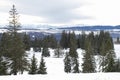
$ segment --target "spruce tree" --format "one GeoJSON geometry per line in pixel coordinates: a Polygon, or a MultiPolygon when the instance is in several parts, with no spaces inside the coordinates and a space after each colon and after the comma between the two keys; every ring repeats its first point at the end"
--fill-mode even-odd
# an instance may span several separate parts
{"type": "Polygon", "coordinates": [[[58,42],[57,46],[57,50],[56,48],[55,50],[54,54],[55,52],[54,56],[58,58],[62,57],[63,53],[61,48],[58,42]]]}
{"type": "Polygon", "coordinates": [[[71,57],[78,58],[78,55],[76,51],[77,47],[77,42],[76,37],[74,32],[70,34],[70,49],[69,54],[71,57]]]}
{"type": "Polygon", "coordinates": [[[77,41],[77,47],[80,48],[81,48],[81,35],[79,33],[77,41]]]}
{"type": "Polygon", "coordinates": [[[46,69],[47,69],[45,65],[45,63],[42,55],[40,65],[37,72],[39,74],[47,74],[46,69]]]}
{"type": "Polygon", "coordinates": [[[62,48],[68,48],[68,44],[69,40],[68,42],[68,36],[65,30],[64,30],[61,35],[60,44],[62,48]]]}
{"type": "Polygon", "coordinates": [[[70,73],[71,71],[71,61],[70,57],[68,53],[67,52],[64,60],[64,70],[66,73],[70,73]]]}
{"type": "Polygon", "coordinates": [[[101,57],[102,55],[102,63],[101,61],[102,71],[105,72],[111,72],[115,71],[114,68],[115,62],[114,58],[115,60],[115,55],[113,42],[111,37],[109,33],[110,32],[102,32],[102,34],[104,37],[100,39],[102,39],[101,46],[99,48],[100,52],[99,50],[101,57]]]}
{"type": "Polygon", "coordinates": [[[11,74],[18,75],[16,74],[20,71],[22,74],[23,72],[23,65],[24,67],[26,66],[22,63],[27,62],[25,50],[23,42],[21,38],[21,35],[17,32],[20,28],[20,23],[18,22],[18,18],[19,16],[15,7],[15,5],[13,5],[11,10],[9,12],[10,16],[9,19],[10,17],[9,23],[8,30],[7,34],[8,33],[10,37],[8,45],[9,44],[10,44],[8,52],[11,54],[11,57],[10,57],[12,61],[11,66],[10,64],[11,68],[11,74]]]}
{"type": "Polygon", "coordinates": [[[70,61],[72,67],[71,72],[75,73],[79,73],[79,67],[78,54],[76,50],[77,50],[77,42],[76,37],[74,32],[70,34],[70,48],[69,55],[71,60],[70,61]]]}
{"type": "Polygon", "coordinates": [[[57,48],[57,42],[56,37],[52,34],[51,36],[50,34],[49,40],[49,44],[48,44],[50,48],[54,48],[53,49],[57,48]]]}
{"type": "Polygon", "coordinates": [[[82,34],[80,40],[81,45],[80,46],[81,49],[85,49],[85,43],[86,35],[84,31],[82,31],[82,34]]]}
{"type": "Polygon", "coordinates": [[[98,50],[100,49],[98,47],[99,41],[98,37],[99,39],[99,34],[96,34],[94,37],[94,51],[95,55],[98,55],[99,54],[98,50]]]}
{"type": "Polygon", "coordinates": [[[37,74],[37,69],[38,71],[37,66],[37,61],[35,57],[35,54],[34,54],[31,60],[30,68],[29,73],[30,74],[37,74]]]}
{"type": "Polygon", "coordinates": [[[101,45],[102,47],[105,40],[104,31],[100,31],[99,36],[98,34],[97,44],[98,48],[97,46],[98,50],[98,52],[97,50],[98,54],[102,55],[101,54],[101,45]]]}
{"type": "Polygon", "coordinates": [[[92,32],[90,33],[89,33],[87,37],[89,40],[91,44],[91,48],[92,47],[94,52],[93,53],[95,52],[94,48],[95,50],[95,37],[93,32],[92,32]]]}
{"type": "Polygon", "coordinates": [[[50,55],[50,53],[48,49],[49,48],[43,47],[42,54],[42,56],[47,57],[51,56],[50,55]]]}
{"type": "Polygon", "coordinates": [[[85,44],[85,53],[83,53],[84,55],[83,62],[82,67],[83,65],[83,71],[81,72],[86,73],[90,73],[95,72],[95,67],[93,55],[94,53],[91,43],[87,37],[85,44]]]}
{"type": "Polygon", "coordinates": [[[104,55],[104,59],[102,63],[105,63],[102,65],[103,67],[102,71],[105,72],[115,72],[115,59],[114,61],[115,57],[115,54],[113,50],[111,51],[109,51],[106,55],[105,57],[104,55]]]}

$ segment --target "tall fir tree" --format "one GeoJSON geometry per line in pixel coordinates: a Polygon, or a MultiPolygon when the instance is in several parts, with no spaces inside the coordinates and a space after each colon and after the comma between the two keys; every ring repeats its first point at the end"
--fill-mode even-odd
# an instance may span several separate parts
{"type": "Polygon", "coordinates": [[[86,35],[84,31],[82,31],[82,34],[80,40],[81,46],[80,47],[81,49],[85,49],[85,43],[86,35]]]}
{"type": "Polygon", "coordinates": [[[109,32],[101,32],[101,33],[100,37],[101,35],[104,37],[100,38],[103,40],[100,42],[101,44],[99,48],[100,52],[99,50],[101,57],[102,55],[102,63],[101,61],[102,71],[105,72],[111,72],[115,71],[114,68],[115,62],[114,58],[115,60],[115,55],[113,41],[111,37],[109,32]]]}
{"type": "Polygon", "coordinates": [[[77,49],[77,42],[76,37],[74,32],[70,34],[70,49],[69,54],[71,57],[78,58],[78,55],[76,51],[77,49]]]}
{"type": "Polygon", "coordinates": [[[17,32],[20,28],[20,23],[18,22],[18,18],[19,16],[15,7],[15,5],[13,5],[11,10],[9,11],[10,17],[9,18],[10,20],[9,21],[8,32],[7,32],[10,37],[8,45],[9,44],[10,44],[9,51],[8,51],[11,55],[11,57],[10,57],[12,61],[11,66],[11,74],[17,75],[18,71],[19,72],[23,73],[23,65],[24,67],[26,66],[22,63],[27,62],[25,50],[23,42],[19,33],[17,32]]]}
{"type": "Polygon", "coordinates": [[[37,59],[35,58],[35,54],[34,54],[31,60],[30,68],[29,73],[30,74],[37,74],[37,69],[38,71],[37,66],[37,59]]]}
{"type": "Polygon", "coordinates": [[[104,56],[103,57],[101,65],[102,63],[102,72],[115,72],[115,54],[113,50],[110,51],[104,56]]]}
{"type": "Polygon", "coordinates": [[[71,61],[70,57],[68,53],[67,52],[64,60],[64,70],[66,73],[70,73],[71,71],[71,61]]]}
{"type": "Polygon", "coordinates": [[[62,48],[68,48],[68,44],[69,40],[68,42],[68,36],[65,30],[64,30],[61,35],[60,44],[62,48]]]}
{"type": "Polygon", "coordinates": [[[47,69],[44,61],[43,57],[42,55],[40,65],[37,72],[39,74],[47,74],[46,69],[47,69]]]}
{"type": "Polygon", "coordinates": [[[71,62],[71,72],[74,73],[79,73],[79,67],[78,54],[76,50],[77,50],[77,42],[76,37],[74,32],[72,33],[70,33],[70,48],[69,55],[71,58],[70,62],[71,60],[70,64],[71,62]]]}
{"type": "Polygon", "coordinates": [[[81,48],[81,35],[79,33],[77,41],[77,47],[80,48],[81,48]]]}
{"type": "Polygon", "coordinates": [[[95,68],[94,59],[93,55],[94,53],[91,43],[87,37],[85,44],[85,53],[83,53],[84,55],[83,62],[82,66],[83,70],[82,72],[85,73],[90,73],[95,72],[95,68]]]}

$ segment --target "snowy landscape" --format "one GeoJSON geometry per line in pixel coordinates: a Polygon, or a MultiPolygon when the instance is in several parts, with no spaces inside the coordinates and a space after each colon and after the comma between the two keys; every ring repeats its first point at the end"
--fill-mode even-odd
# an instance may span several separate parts
{"type": "Polygon", "coordinates": [[[0,80],[120,80],[120,21],[120,13],[118,9],[119,5],[119,0],[97,0],[99,1],[91,0],[37,0],[33,1],[25,0],[0,0],[0,80]]]}
{"type": "MultiPolygon", "coordinates": [[[[111,74],[110,72],[108,73],[99,72],[95,73],[65,73],[64,70],[64,63],[63,61],[64,57],[60,58],[55,58],[54,55],[54,51],[53,49],[49,49],[50,51],[51,56],[47,58],[45,58],[46,66],[48,66],[47,69],[48,74],[44,75],[40,74],[33,75],[29,75],[28,72],[24,72],[24,74],[22,75],[18,73],[18,75],[14,76],[15,75],[7,76],[0,76],[0,80],[119,80],[120,78],[120,73],[112,72],[111,74]]],[[[41,52],[34,52],[32,48],[31,49],[30,51],[27,51],[29,58],[27,59],[31,59],[33,55],[34,53],[36,58],[39,63],[41,56],[41,52]]],[[[114,47],[115,45],[115,50],[117,58],[120,58],[120,44],[115,44],[114,47]]],[[[79,55],[79,59],[81,61],[79,61],[80,63],[79,64],[81,65],[82,61],[82,51],[83,50],[79,49],[77,51],[79,55]]],[[[96,63],[98,63],[98,64],[95,65],[98,66],[99,66],[99,57],[97,60],[96,58],[96,63]]],[[[65,52],[69,50],[64,50],[65,52]]],[[[81,66],[80,65],[80,70],[81,68],[82,70],[81,66]]]]}

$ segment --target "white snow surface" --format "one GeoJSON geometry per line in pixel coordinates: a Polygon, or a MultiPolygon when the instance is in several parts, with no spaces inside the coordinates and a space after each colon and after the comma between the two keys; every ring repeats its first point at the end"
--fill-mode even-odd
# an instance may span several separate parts
{"type": "MultiPolygon", "coordinates": [[[[51,56],[49,57],[44,58],[44,59],[46,63],[47,70],[47,74],[45,75],[38,74],[34,75],[29,75],[28,72],[24,72],[24,74],[23,75],[19,75],[19,74],[15,76],[13,75],[4,76],[0,76],[0,80],[120,80],[120,73],[104,73],[100,72],[94,73],[68,73],[68,74],[64,72],[64,63],[63,61],[64,57],[62,58],[55,58],[54,55],[54,51],[53,49],[49,49],[50,53],[51,56]]],[[[39,65],[41,56],[41,52],[34,52],[32,49],[32,47],[30,51],[27,51],[29,59],[28,57],[29,62],[32,57],[34,53],[35,54],[35,58],[36,56],[38,63],[38,67],[39,65]]],[[[82,67],[81,66],[83,62],[82,60],[83,56],[82,53],[83,55],[83,51],[81,49],[77,49],[77,51],[79,55],[79,60],[80,70],[82,70],[82,67]]],[[[115,44],[115,50],[117,58],[120,58],[120,44],[115,44]]],[[[95,56],[97,67],[97,71],[99,67],[99,56],[95,56]]],[[[67,50],[63,50],[66,52],[70,51],[69,50],[68,48],[67,50]]]]}

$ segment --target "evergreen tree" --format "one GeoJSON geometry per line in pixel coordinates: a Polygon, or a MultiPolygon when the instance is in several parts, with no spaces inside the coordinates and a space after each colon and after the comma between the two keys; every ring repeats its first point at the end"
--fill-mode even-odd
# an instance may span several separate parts
{"type": "Polygon", "coordinates": [[[42,56],[47,57],[51,56],[50,55],[50,53],[48,49],[49,48],[43,47],[42,54],[42,56]]]}
{"type": "Polygon", "coordinates": [[[107,56],[103,56],[104,58],[103,57],[102,67],[103,65],[102,70],[104,72],[114,72],[115,70],[115,59],[114,61],[115,57],[115,54],[113,50],[109,51],[106,55],[107,56]]]}
{"type": "Polygon", "coordinates": [[[61,48],[59,44],[57,44],[57,49],[55,49],[55,53],[54,56],[58,58],[62,57],[63,53],[61,48]]]}
{"type": "Polygon", "coordinates": [[[69,55],[71,59],[70,62],[72,67],[71,72],[75,73],[79,73],[79,65],[78,58],[78,54],[76,50],[77,50],[77,43],[76,45],[77,42],[76,37],[74,32],[70,34],[70,48],[69,55]]]}
{"type": "Polygon", "coordinates": [[[83,67],[83,71],[81,72],[88,73],[95,72],[95,67],[93,55],[94,53],[91,43],[87,37],[85,44],[85,51],[83,61],[84,61],[82,65],[83,67]]]}
{"type": "Polygon", "coordinates": [[[95,40],[94,33],[92,32],[90,33],[89,33],[87,37],[89,40],[91,44],[91,46],[94,50],[95,48],[95,40]]]}
{"type": "Polygon", "coordinates": [[[71,57],[78,58],[78,55],[76,51],[77,47],[77,42],[76,37],[74,32],[70,34],[70,49],[69,54],[71,57]]]}
{"type": "Polygon", "coordinates": [[[37,61],[35,57],[35,54],[34,54],[31,60],[30,68],[29,73],[30,74],[37,74],[37,69],[38,71],[37,66],[37,61]]]}
{"type": "Polygon", "coordinates": [[[37,52],[39,51],[40,53],[41,49],[41,44],[42,46],[41,41],[39,38],[35,37],[35,38],[32,44],[33,44],[32,47],[33,45],[33,49],[36,53],[37,52]]]}
{"type": "Polygon", "coordinates": [[[114,50],[113,40],[112,39],[109,32],[100,31],[99,38],[98,39],[98,43],[97,41],[98,45],[98,53],[103,56],[105,56],[110,50],[114,50]],[[103,51],[103,49],[104,49],[104,50],[103,51]],[[103,52],[104,52],[104,53],[103,54],[103,52]]]}
{"type": "Polygon", "coordinates": [[[81,49],[85,49],[85,43],[86,35],[84,31],[82,31],[82,34],[80,40],[81,46],[80,47],[81,49]]]}
{"type": "MultiPolygon", "coordinates": [[[[71,36],[71,32],[69,30],[69,33],[66,33],[67,38],[66,39],[66,48],[70,48],[71,45],[70,40],[71,36]]],[[[76,42],[77,42],[77,41],[76,40],[76,42]]]]}
{"type": "Polygon", "coordinates": [[[64,60],[64,70],[66,73],[70,73],[71,71],[71,60],[69,55],[68,54],[67,52],[64,60]]]}
{"type": "Polygon", "coordinates": [[[60,44],[62,48],[68,48],[68,44],[69,40],[68,42],[68,36],[66,32],[64,31],[66,30],[64,30],[61,35],[60,44]]]}
{"type": "Polygon", "coordinates": [[[99,54],[98,49],[99,51],[98,43],[99,45],[99,41],[98,37],[99,39],[99,34],[96,34],[94,37],[94,51],[95,55],[98,55],[99,54]]]}
{"type": "Polygon", "coordinates": [[[114,67],[115,63],[114,58],[115,60],[115,55],[113,41],[109,33],[110,32],[104,32],[102,31],[99,38],[103,41],[99,42],[101,43],[99,47],[99,52],[102,57],[102,63],[101,64],[103,73],[104,72],[111,72],[115,71],[114,67]]]}
{"type": "Polygon", "coordinates": [[[21,64],[25,63],[23,62],[27,62],[27,58],[26,60],[25,55],[26,55],[24,46],[23,42],[21,38],[21,35],[17,33],[19,32],[17,32],[20,28],[20,23],[18,21],[18,16],[19,16],[15,7],[15,5],[13,5],[12,9],[9,11],[10,15],[10,17],[8,29],[10,31],[7,32],[9,36],[9,40],[8,45],[10,44],[10,46],[8,46],[8,53],[7,52],[5,53],[9,54],[7,53],[11,54],[10,60],[11,58],[12,62],[10,66],[11,66],[11,74],[17,75],[17,71],[18,73],[20,71],[22,74],[23,70],[23,66],[26,66],[21,64]]]}
{"type": "Polygon", "coordinates": [[[49,44],[47,44],[51,46],[50,47],[54,49],[55,48],[57,48],[57,41],[54,35],[50,35],[49,44]]]}
{"type": "Polygon", "coordinates": [[[15,36],[11,38],[13,40],[11,42],[13,46],[11,47],[12,51],[11,49],[11,56],[12,54],[11,59],[12,60],[11,67],[11,74],[17,75],[16,74],[18,73],[16,72],[21,72],[22,75],[23,71],[27,69],[27,54],[25,52],[24,46],[22,41],[18,34],[15,35],[15,36]],[[18,44],[19,44],[19,45],[18,46],[18,44]]]}
{"type": "Polygon", "coordinates": [[[80,44],[81,40],[81,35],[79,33],[77,41],[77,47],[80,48],[81,46],[81,42],[80,44]]]}
{"type": "Polygon", "coordinates": [[[97,41],[97,47],[98,45],[97,49],[98,47],[98,52],[97,50],[98,54],[101,54],[101,45],[102,47],[105,40],[104,31],[100,31],[97,41]]]}
{"type": "Polygon", "coordinates": [[[45,65],[45,63],[42,55],[40,65],[38,69],[38,72],[36,73],[41,74],[47,74],[46,69],[47,69],[45,65]]]}

